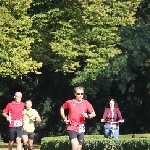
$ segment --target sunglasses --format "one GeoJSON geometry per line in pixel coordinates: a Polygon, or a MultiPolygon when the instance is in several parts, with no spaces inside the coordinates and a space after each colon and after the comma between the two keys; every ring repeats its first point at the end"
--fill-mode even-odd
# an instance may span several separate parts
{"type": "Polygon", "coordinates": [[[75,93],[78,95],[83,95],[85,93],[75,93]]]}

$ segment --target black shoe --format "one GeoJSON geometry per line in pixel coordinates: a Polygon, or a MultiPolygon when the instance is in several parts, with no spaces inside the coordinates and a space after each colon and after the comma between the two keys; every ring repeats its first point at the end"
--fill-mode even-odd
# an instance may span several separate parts
{"type": "Polygon", "coordinates": [[[28,146],[27,145],[23,145],[24,150],[28,150],[28,146]]]}

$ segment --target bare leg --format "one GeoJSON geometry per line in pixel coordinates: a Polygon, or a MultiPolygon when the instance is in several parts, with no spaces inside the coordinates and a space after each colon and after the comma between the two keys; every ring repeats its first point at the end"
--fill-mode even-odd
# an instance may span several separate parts
{"type": "Polygon", "coordinates": [[[82,149],[82,145],[79,145],[78,148],[78,150],[81,150],[82,149]]]}
{"type": "Polygon", "coordinates": [[[71,140],[72,150],[78,150],[79,144],[78,140],[76,139],[78,138],[75,138],[71,140]]]}
{"type": "Polygon", "coordinates": [[[14,142],[15,141],[9,141],[8,146],[8,150],[12,150],[12,149],[14,142]]]}
{"type": "Polygon", "coordinates": [[[30,139],[28,140],[29,148],[32,150],[33,146],[33,139],[30,139]]]}
{"type": "Polygon", "coordinates": [[[22,150],[22,147],[21,138],[17,137],[16,140],[17,146],[17,150],[22,150]]]}
{"type": "Polygon", "coordinates": [[[27,150],[28,146],[27,147],[28,140],[28,136],[26,135],[22,135],[23,143],[24,150],[27,150]]]}

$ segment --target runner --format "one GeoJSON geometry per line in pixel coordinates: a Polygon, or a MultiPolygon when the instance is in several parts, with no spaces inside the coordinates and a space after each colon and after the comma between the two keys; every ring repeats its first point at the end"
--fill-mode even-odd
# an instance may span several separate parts
{"type": "Polygon", "coordinates": [[[33,146],[34,138],[35,134],[34,132],[35,128],[34,123],[35,121],[40,122],[42,121],[38,113],[35,109],[32,109],[32,102],[31,100],[27,100],[25,103],[26,109],[24,109],[24,118],[23,133],[23,137],[22,135],[23,141],[23,146],[24,150],[32,150],[33,146]],[[28,142],[28,146],[27,144],[28,142]]]}
{"type": "Polygon", "coordinates": [[[14,97],[14,101],[11,102],[6,105],[5,109],[4,109],[2,114],[7,120],[8,122],[9,120],[9,138],[8,149],[11,150],[12,150],[13,145],[15,140],[16,140],[17,146],[17,150],[21,150],[22,148],[21,140],[22,136],[22,128],[23,122],[22,124],[23,116],[24,104],[25,103],[21,102],[22,97],[22,93],[20,92],[16,92],[14,97]]]}
{"type": "Polygon", "coordinates": [[[61,106],[60,111],[61,116],[66,124],[68,124],[67,130],[69,135],[69,138],[71,142],[72,148],[72,150],[81,150],[84,139],[85,125],[84,127],[85,122],[85,118],[90,119],[96,116],[95,112],[92,106],[88,101],[83,99],[84,93],[84,88],[82,87],[76,87],[74,90],[75,99],[69,100],[67,101],[61,106]],[[67,118],[64,111],[65,109],[69,109],[68,120],[67,118]]]}

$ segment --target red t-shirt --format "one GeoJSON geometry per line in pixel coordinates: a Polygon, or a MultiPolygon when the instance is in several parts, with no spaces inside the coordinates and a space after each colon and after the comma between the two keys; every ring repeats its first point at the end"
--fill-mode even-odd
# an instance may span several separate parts
{"type": "Polygon", "coordinates": [[[17,103],[14,101],[11,102],[7,104],[7,105],[3,111],[3,113],[9,113],[9,117],[10,115],[12,117],[10,122],[9,123],[9,127],[13,127],[22,126],[23,122],[23,117],[24,103],[23,102],[17,103]]]}
{"type": "Polygon", "coordinates": [[[69,100],[67,101],[63,104],[63,108],[66,109],[68,108],[69,109],[68,120],[70,121],[70,125],[67,128],[67,130],[73,130],[77,132],[78,132],[79,128],[78,125],[84,124],[85,123],[85,119],[82,114],[83,113],[92,113],[94,110],[91,104],[86,100],[82,100],[82,102],[80,103],[76,102],[73,98],[73,100],[69,100]]]}

